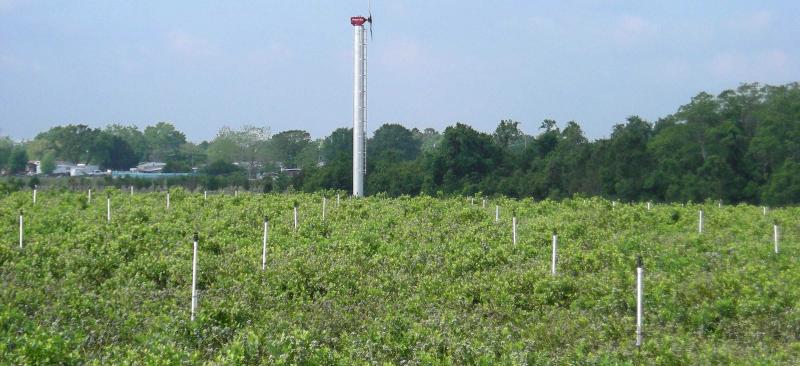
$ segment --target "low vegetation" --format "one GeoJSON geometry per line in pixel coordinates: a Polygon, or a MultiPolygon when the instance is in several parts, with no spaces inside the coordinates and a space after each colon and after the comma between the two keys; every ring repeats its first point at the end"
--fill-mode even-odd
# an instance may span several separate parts
{"type": "Polygon", "coordinates": [[[5,364],[169,364],[192,363],[239,364],[537,364],[594,363],[703,364],[797,364],[800,359],[800,284],[798,208],[770,209],[745,205],[718,207],[717,203],[657,205],[615,203],[604,199],[576,197],[559,202],[495,198],[485,199],[414,197],[349,199],[328,191],[325,222],[321,210],[322,194],[216,195],[172,189],[170,209],[166,209],[164,193],[136,194],[110,189],[88,202],[85,193],[43,191],[33,206],[29,190],[0,197],[0,360],[5,364]],[[635,348],[634,259],[642,254],[645,266],[645,340],[642,348],[635,348]],[[199,309],[196,322],[190,321],[192,234],[199,231],[199,309]],[[271,220],[266,270],[261,271],[261,241],[264,216],[271,220]],[[551,234],[559,235],[558,275],[550,275],[551,234]],[[777,222],[781,229],[781,252],[774,254],[772,224],[777,222]],[[24,248],[18,248],[18,216],[21,209],[25,218],[24,248]],[[519,244],[512,245],[511,213],[518,217],[519,244]],[[299,230],[292,229],[293,202],[299,202],[299,230]],[[701,208],[705,214],[704,233],[697,233],[697,216],[701,208]],[[106,193],[112,200],[112,222],[106,223],[106,193]],[[495,223],[495,205],[500,206],[500,221],[495,223]]]}

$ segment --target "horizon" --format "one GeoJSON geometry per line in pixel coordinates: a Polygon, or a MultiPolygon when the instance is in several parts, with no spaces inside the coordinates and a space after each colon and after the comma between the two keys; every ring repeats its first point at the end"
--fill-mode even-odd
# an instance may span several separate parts
{"type": "MultiPolygon", "coordinates": [[[[524,133],[535,136],[542,119],[579,122],[590,141],[608,137],[614,125],[635,114],[651,123],[674,112],[701,91],[715,95],[745,83],[784,84],[800,80],[800,64],[794,43],[800,33],[792,24],[800,23],[800,4],[792,2],[753,4],[743,2],[646,4],[625,1],[609,5],[584,0],[548,5],[509,0],[500,4],[425,3],[402,1],[374,1],[375,37],[369,45],[368,136],[384,123],[398,123],[408,128],[441,130],[460,121],[488,133],[503,119],[519,120],[524,133]]],[[[37,3],[21,0],[0,0],[0,107],[0,134],[24,141],[56,125],[83,124],[96,128],[115,123],[143,127],[162,121],[173,123],[191,142],[211,141],[221,127],[268,126],[273,133],[293,129],[307,130],[314,139],[323,138],[339,127],[352,127],[352,30],[348,17],[367,13],[366,1],[252,4],[176,3],[37,3]]]]}

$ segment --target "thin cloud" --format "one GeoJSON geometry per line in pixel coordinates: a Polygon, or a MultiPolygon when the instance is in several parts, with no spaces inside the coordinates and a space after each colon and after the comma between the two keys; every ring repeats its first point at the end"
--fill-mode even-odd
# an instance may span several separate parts
{"type": "Polygon", "coordinates": [[[796,76],[798,71],[793,59],[785,50],[779,49],[772,49],[757,53],[732,53],[734,52],[720,53],[714,55],[708,63],[708,69],[711,74],[719,79],[735,81],[740,80],[760,81],[767,82],[774,80],[779,80],[796,76]]]}
{"type": "Polygon", "coordinates": [[[627,44],[637,43],[644,40],[652,35],[656,32],[656,26],[644,18],[639,16],[625,15],[615,21],[611,28],[610,34],[612,39],[618,43],[627,44]]]}
{"type": "Polygon", "coordinates": [[[246,58],[248,64],[259,67],[271,67],[285,62],[291,60],[294,56],[294,51],[283,43],[275,41],[268,45],[267,46],[251,50],[246,58]]]}
{"type": "Polygon", "coordinates": [[[429,69],[435,66],[437,62],[432,50],[426,48],[418,41],[411,39],[401,39],[390,41],[381,47],[375,60],[384,67],[395,71],[408,72],[420,71],[423,69],[429,69]]]}
{"type": "Polygon", "coordinates": [[[19,7],[23,2],[22,0],[0,0],[0,13],[4,13],[9,12],[19,7]]]}
{"type": "Polygon", "coordinates": [[[183,55],[191,57],[202,56],[211,56],[218,53],[218,48],[209,41],[184,31],[171,31],[166,36],[168,47],[173,51],[183,55]]]}
{"type": "Polygon", "coordinates": [[[761,10],[733,18],[728,24],[729,27],[735,30],[749,34],[759,34],[770,29],[773,25],[773,16],[771,12],[764,10],[761,10]]]}

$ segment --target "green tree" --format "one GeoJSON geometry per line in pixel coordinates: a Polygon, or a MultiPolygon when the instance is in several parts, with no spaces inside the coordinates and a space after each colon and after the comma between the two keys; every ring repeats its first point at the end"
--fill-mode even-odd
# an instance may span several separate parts
{"type": "Polygon", "coordinates": [[[780,169],[779,169],[771,176],[767,186],[765,188],[762,198],[763,202],[772,205],[783,205],[796,204],[800,203],[800,163],[793,160],[787,160],[780,169]]]}
{"type": "Polygon", "coordinates": [[[17,174],[25,172],[27,166],[28,158],[26,149],[22,145],[18,145],[13,148],[10,154],[8,159],[7,166],[9,173],[13,174],[17,174]]]}
{"type": "Polygon", "coordinates": [[[148,160],[153,161],[165,161],[170,158],[178,155],[180,146],[187,142],[184,134],[176,129],[172,124],[165,122],[159,122],[157,125],[145,127],[144,136],[148,151],[148,160]]]}
{"type": "Polygon", "coordinates": [[[269,157],[268,144],[270,136],[270,130],[266,127],[258,127],[247,125],[240,130],[234,130],[228,127],[223,127],[218,133],[214,140],[209,144],[208,153],[210,159],[231,162],[244,163],[250,177],[253,177],[260,167],[264,165],[269,157]]]}
{"type": "Polygon", "coordinates": [[[637,116],[630,116],[625,123],[616,125],[604,152],[605,153],[601,174],[603,185],[603,193],[626,200],[646,199],[651,197],[645,191],[645,182],[649,174],[652,163],[647,147],[652,135],[652,125],[637,116]]]}
{"type": "Polygon", "coordinates": [[[270,141],[269,146],[273,157],[279,161],[283,162],[284,167],[291,168],[297,167],[296,160],[301,151],[309,145],[311,141],[309,132],[299,130],[287,130],[274,135],[270,141]]]}
{"type": "Polygon", "coordinates": [[[336,160],[342,157],[346,160],[351,160],[352,158],[353,141],[352,128],[338,128],[321,142],[320,152],[323,161],[327,163],[328,162],[336,160]]]}
{"type": "Polygon", "coordinates": [[[9,137],[5,136],[6,137],[0,137],[0,171],[7,169],[9,159],[14,148],[14,143],[9,137]]]}
{"type": "Polygon", "coordinates": [[[139,160],[136,154],[127,142],[121,137],[115,136],[103,131],[98,130],[96,134],[90,151],[92,152],[92,162],[96,163],[103,168],[117,170],[126,170],[137,165],[139,160]]]}
{"type": "Polygon", "coordinates": [[[496,144],[504,150],[508,150],[511,145],[514,144],[523,142],[524,135],[519,128],[519,122],[511,120],[501,120],[494,132],[493,137],[496,144]]]}
{"type": "Polygon", "coordinates": [[[42,151],[51,150],[55,152],[57,158],[76,163],[89,163],[93,153],[97,153],[97,149],[95,145],[98,131],[82,124],[80,125],[71,125],[54,127],[47,131],[37,135],[34,140],[41,140],[43,146],[42,151]]]}
{"type": "Polygon", "coordinates": [[[441,145],[433,154],[427,169],[428,181],[425,188],[426,191],[435,191],[438,187],[447,193],[475,193],[478,189],[478,185],[482,179],[490,176],[501,161],[501,151],[493,142],[491,136],[477,131],[465,124],[458,123],[454,126],[447,127],[444,132],[441,145]]]}
{"type": "Polygon", "coordinates": [[[147,147],[147,141],[143,133],[137,127],[132,125],[128,126],[124,126],[119,124],[112,124],[105,127],[103,131],[112,136],[118,137],[125,141],[133,152],[133,154],[136,158],[137,162],[144,161],[147,157],[148,150],[147,147]]]}
{"type": "Polygon", "coordinates": [[[394,161],[411,160],[416,159],[420,152],[421,141],[415,138],[412,131],[398,124],[384,124],[375,131],[373,138],[368,141],[367,145],[369,160],[381,160],[386,158],[394,161]]]}
{"type": "Polygon", "coordinates": [[[54,152],[48,151],[41,160],[41,172],[44,174],[51,174],[56,167],[55,156],[54,152]]]}

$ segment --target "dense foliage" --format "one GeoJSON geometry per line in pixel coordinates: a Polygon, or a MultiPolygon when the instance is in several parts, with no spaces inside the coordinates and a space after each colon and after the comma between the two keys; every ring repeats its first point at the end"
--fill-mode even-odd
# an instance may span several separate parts
{"type": "MultiPolygon", "coordinates": [[[[384,192],[392,196],[422,192],[433,194],[440,191],[446,194],[502,194],[507,196],[561,199],[579,193],[629,201],[654,200],[664,202],[702,201],[710,198],[732,203],[745,202],[779,205],[800,203],[800,83],[781,86],[743,85],[736,90],[728,90],[716,96],[700,93],[675,113],[652,123],[635,116],[615,126],[609,138],[588,141],[578,123],[568,121],[561,130],[555,120],[543,120],[538,136],[527,136],[521,131],[519,122],[503,120],[492,134],[482,133],[460,122],[441,133],[423,133],[417,130],[395,131],[397,125],[383,125],[368,144],[374,152],[397,150],[395,146],[416,146],[418,154],[370,154],[366,189],[370,194],[384,192]],[[397,138],[377,138],[389,131],[397,138]]],[[[296,183],[308,192],[323,188],[345,188],[339,183],[351,173],[335,165],[310,171],[307,179],[296,183]],[[344,177],[329,179],[339,171],[344,177]],[[327,179],[314,179],[320,174],[327,179]]]]}
{"type": "MultiPolygon", "coordinates": [[[[706,199],[776,205],[800,204],[800,83],[777,86],[746,84],[715,96],[702,92],[674,113],[652,123],[634,115],[614,127],[609,137],[590,141],[577,122],[542,121],[537,136],[524,134],[520,121],[502,120],[493,133],[482,133],[463,123],[456,123],[440,133],[432,129],[409,129],[398,124],[381,125],[368,142],[366,193],[393,196],[443,193],[448,195],[501,194],[506,196],[560,199],[582,194],[631,201],[652,200],[662,202],[702,201],[706,199]]],[[[187,172],[195,168],[210,175],[229,174],[239,169],[251,180],[275,177],[278,183],[263,185],[266,190],[283,190],[289,187],[307,192],[352,188],[352,131],[341,127],[324,139],[312,140],[308,131],[290,130],[272,135],[269,128],[246,126],[239,131],[224,127],[212,141],[193,144],[171,124],[163,122],[140,131],[135,127],[115,125],[96,130],[83,125],[56,126],[22,145],[0,138],[0,169],[12,173],[24,172],[26,159],[42,159],[42,165],[52,168],[55,160],[95,163],[110,169],[126,169],[145,159],[167,162],[166,172],[187,172]],[[302,168],[302,174],[288,176],[283,168],[302,168]]],[[[238,180],[212,179],[210,186],[238,184],[238,180]]]]}
{"type": "Polygon", "coordinates": [[[29,191],[11,193],[0,199],[0,322],[0,364],[168,364],[191,363],[241,364],[521,364],[612,363],[691,364],[797,364],[800,359],[800,304],[797,207],[771,210],[765,215],[761,207],[706,204],[632,205],[577,197],[559,202],[523,200],[474,198],[388,197],[337,200],[335,192],[328,192],[325,221],[321,211],[322,194],[208,195],[172,189],[170,209],[165,208],[165,193],[134,194],[111,189],[112,222],[107,224],[105,194],[96,193],[90,204],[85,193],[40,191],[34,206],[29,191]],[[634,256],[645,257],[645,343],[638,351],[634,345],[634,256]],[[200,231],[198,320],[189,321],[192,249],[192,232],[200,231]],[[262,217],[271,218],[266,270],[261,270],[262,217]],[[551,233],[559,233],[558,275],[550,276],[551,233]],[[25,248],[18,249],[18,210],[25,210],[25,248]],[[776,256],[772,243],[773,221],[781,226],[782,249],[776,256]],[[511,244],[511,212],[519,217],[519,244],[511,244]],[[292,203],[299,202],[299,230],[292,229],[292,203]],[[705,232],[697,233],[697,214],[705,210],[705,232]],[[494,222],[495,205],[500,206],[500,222],[494,222]]]}

